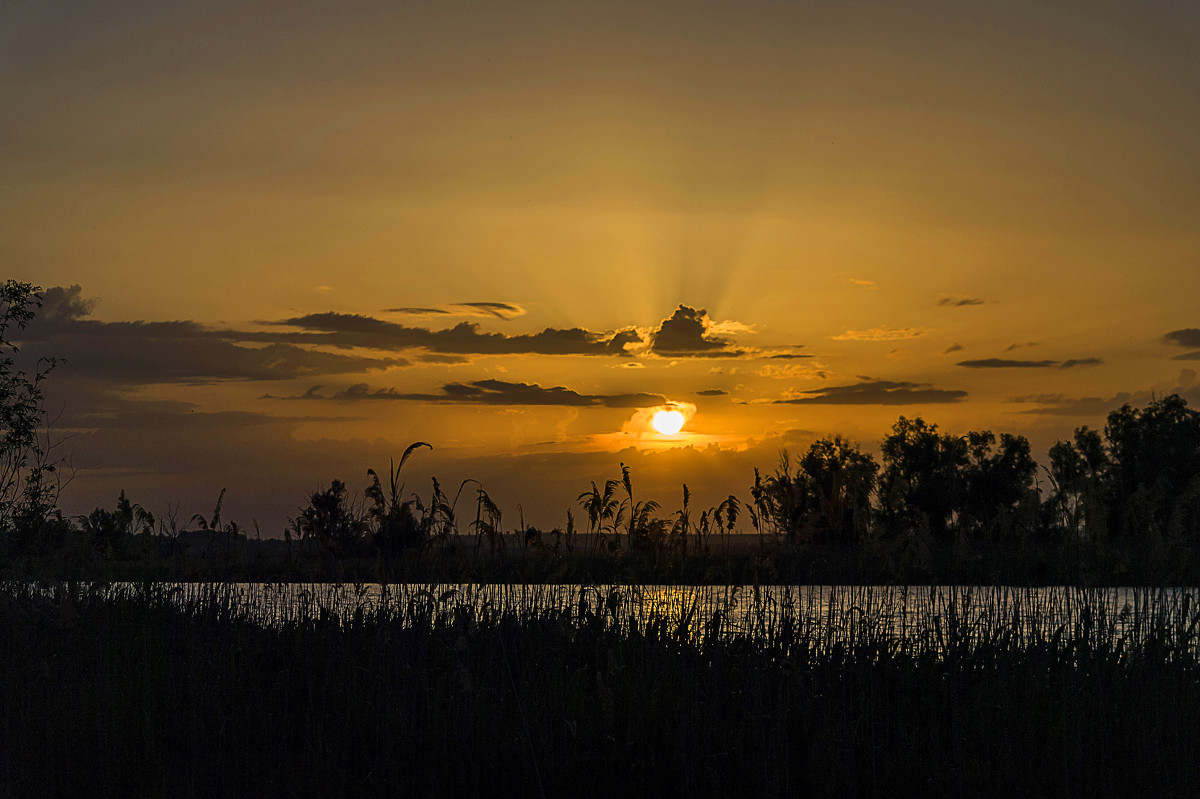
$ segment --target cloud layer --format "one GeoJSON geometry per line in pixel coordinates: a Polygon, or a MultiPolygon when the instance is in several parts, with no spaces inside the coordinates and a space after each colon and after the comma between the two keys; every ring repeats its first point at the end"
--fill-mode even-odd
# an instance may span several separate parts
{"type": "Polygon", "coordinates": [[[561,386],[546,388],[536,384],[485,379],[466,383],[456,382],[443,385],[439,393],[407,393],[391,387],[373,389],[366,383],[358,383],[328,395],[320,393],[323,386],[312,386],[302,396],[278,397],[268,394],[263,399],[323,400],[344,401],[410,401],[434,403],[458,403],[492,405],[556,406],[577,407],[598,406],[614,408],[633,408],[667,404],[666,398],[659,394],[633,393],[602,395],[585,395],[561,386]]]}
{"type": "Polygon", "coordinates": [[[961,367],[976,369],[1019,368],[1023,369],[1038,368],[1051,368],[1068,369],[1082,366],[1084,367],[1102,365],[1104,360],[1094,357],[1060,360],[1023,360],[992,358],[960,361],[956,364],[961,367]]]}
{"type": "Polygon", "coordinates": [[[776,400],[776,404],[889,405],[937,404],[958,402],[967,397],[966,391],[936,389],[928,384],[877,380],[848,385],[809,390],[801,393],[805,396],[776,400]]]}

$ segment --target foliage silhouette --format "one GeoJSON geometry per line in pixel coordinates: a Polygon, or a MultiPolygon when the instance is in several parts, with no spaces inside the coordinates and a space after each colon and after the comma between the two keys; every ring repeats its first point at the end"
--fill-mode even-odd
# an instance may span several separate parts
{"type": "Polygon", "coordinates": [[[52,460],[48,416],[43,406],[44,398],[42,385],[57,365],[55,358],[39,358],[30,374],[18,367],[16,356],[20,350],[15,338],[33,318],[42,305],[40,287],[10,279],[0,285],[0,538],[8,539],[18,551],[30,545],[49,523],[62,523],[61,515],[56,515],[58,499],[63,483],[59,467],[64,464],[52,460]]]}
{"type": "Polygon", "coordinates": [[[414,451],[422,447],[432,450],[432,445],[419,441],[409,445],[402,454],[399,464],[389,461],[388,478],[388,490],[385,494],[377,472],[371,468],[366,471],[372,482],[366,490],[366,498],[371,504],[368,512],[374,527],[375,544],[384,555],[394,555],[405,549],[422,544],[426,531],[412,512],[412,508],[419,503],[419,499],[404,499],[404,485],[400,480],[400,472],[414,451]]]}
{"type": "Polygon", "coordinates": [[[951,523],[955,513],[961,506],[965,489],[964,468],[968,461],[967,440],[947,434],[940,434],[935,424],[929,424],[919,417],[910,420],[902,415],[882,442],[883,470],[880,480],[880,503],[885,532],[890,535],[924,533],[940,544],[950,540],[954,531],[951,523]]]}

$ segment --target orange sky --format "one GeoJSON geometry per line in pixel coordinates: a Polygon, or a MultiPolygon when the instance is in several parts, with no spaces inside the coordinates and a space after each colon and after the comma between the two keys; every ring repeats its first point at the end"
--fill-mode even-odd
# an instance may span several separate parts
{"type": "Polygon", "coordinates": [[[120,487],[154,510],[179,502],[183,517],[208,510],[223,486],[232,517],[276,536],[308,491],[339,477],[356,488],[414,439],[435,445],[413,458],[410,488],[480,478],[516,524],[518,504],[535,524],[560,525],[576,494],[629,464],[668,509],[685,480],[703,498],[746,493],[754,465],[770,471],[779,451],[837,431],[873,448],[899,415],[920,415],[953,431],[986,428],[1028,434],[1038,454],[1080,424],[1101,425],[1108,409],[1178,389],[1198,403],[1200,261],[1200,11],[1183,3],[756,3],[726,4],[74,2],[0,6],[0,248],[6,275],[53,289],[43,323],[29,330],[26,353],[66,356],[48,391],[78,475],[62,499],[72,513],[112,504],[120,487]],[[646,427],[651,410],[664,402],[687,408],[685,434],[665,440],[646,427]]]}

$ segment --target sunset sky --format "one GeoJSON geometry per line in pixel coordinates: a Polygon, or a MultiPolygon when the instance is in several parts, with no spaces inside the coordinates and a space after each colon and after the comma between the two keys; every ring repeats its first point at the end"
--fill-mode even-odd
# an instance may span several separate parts
{"type": "Polygon", "coordinates": [[[154,512],[207,513],[224,486],[227,517],[276,537],[310,491],[342,478],[356,491],[414,440],[432,443],[406,466],[409,488],[427,496],[432,474],[453,492],[464,478],[479,479],[505,511],[504,524],[562,525],[577,494],[631,466],[638,489],[673,510],[684,481],[707,504],[748,490],[755,466],[771,472],[782,447],[800,455],[814,438],[839,432],[873,451],[899,415],[921,416],[954,433],[984,428],[1028,435],[1038,456],[1079,425],[1101,426],[1108,410],[1177,390],[1200,407],[1200,4],[1177,2],[712,3],[208,2],[74,0],[0,4],[0,275],[42,285],[47,305],[23,338],[23,355],[66,358],[47,384],[48,407],[77,474],[61,500],[70,514],[113,505],[120,488],[154,512]],[[664,438],[648,425],[654,410],[670,404],[689,417],[681,434],[664,438]]]}

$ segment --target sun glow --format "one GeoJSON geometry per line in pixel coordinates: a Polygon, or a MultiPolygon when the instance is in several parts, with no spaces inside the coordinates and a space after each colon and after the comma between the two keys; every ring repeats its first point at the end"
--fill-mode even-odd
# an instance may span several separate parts
{"type": "Polygon", "coordinates": [[[654,413],[651,423],[656,432],[662,435],[671,436],[677,434],[682,428],[685,421],[685,417],[683,413],[677,410],[660,410],[654,413]]]}

